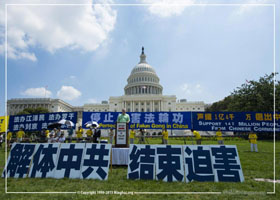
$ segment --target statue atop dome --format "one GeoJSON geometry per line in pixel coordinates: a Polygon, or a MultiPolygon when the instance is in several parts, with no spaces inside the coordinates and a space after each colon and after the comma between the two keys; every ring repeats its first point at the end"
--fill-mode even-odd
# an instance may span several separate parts
{"type": "Polygon", "coordinates": [[[142,52],[140,56],[140,60],[139,64],[142,63],[147,63],[146,60],[146,55],[144,53],[144,48],[142,45],[142,52]]]}

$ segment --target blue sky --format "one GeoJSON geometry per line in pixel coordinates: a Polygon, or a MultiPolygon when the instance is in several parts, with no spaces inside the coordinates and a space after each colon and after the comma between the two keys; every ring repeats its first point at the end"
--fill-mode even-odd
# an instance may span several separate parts
{"type": "MultiPolygon", "coordinates": [[[[12,98],[43,97],[60,98],[73,105],[80,106],[86,103],[98,103],[104,100],[108,100],[110,96],[120,96],[124,94],[123,88],[132,69],[139,61],[142,46],[144,45],[148,63],[153,66],[160,79],[164,95],[176,95],[178,99],[185,98],[189,101],[203,101],[208,104],[222,99],[247,80],[256,80],[261,76],[273,72],[273,7],[265,6],[199,6],[187,5],[196,3],[275,3],[275,1],[261,0],[251,1],[199,1],[195,0],[163,1],[137,0],[129,3],[146,3],[150,5],[138,6],[64,6],[8,6],[8,13],[8,92],[8,99],[12,98]],[[154,1],[162,5],[172,2],[186,5],[177,7],[153,5],[154,1]]],[[[4,6],[1,2],[0,17],[0,26],[1,102],[4,102],[4,18],[4,6]]],[[[41,1],[5,1],[11,3],[37,3],[41,1]]],[[[95,3],[98,1],[82,0],[77,0],[73,3],[95,3]]],[[[44,3],[70,3],[63,0],[59,1],[49,0],[44,3]]],[[[4,103],[0,104],[0,114],[4,115],[4,103]]],[[[113,3],[125,3],[128,1],[109,1],[113,3]]],[[[276,13],[276,19],[279,25],[279,13],[276,13]]],[[[279,35],[279,28],[277,24],[275,33],[279,35]]],[[[280,5],[276,3],[276,12],[280,5]]],[[[275,53],[279,55],[278,46],[275,53]]],[[[279,63],[276,56],[276,67],[279,63]]],[[[276,36],[276,42],[280,42],[276,36]]]]}

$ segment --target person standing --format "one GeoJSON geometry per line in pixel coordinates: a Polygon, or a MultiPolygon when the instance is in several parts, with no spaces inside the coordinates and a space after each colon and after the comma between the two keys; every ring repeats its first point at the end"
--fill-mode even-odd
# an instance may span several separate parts
{"type": "Polygon", "coordinates": [[[10,143],[12,138],[12,132],[8,130],[7,131],[7,147],[9,148],[10,147],[10,143]]]}
{"type": "Polygon", "coordinates": [[[80,125],[78,129],[76,132],[77,143],[81,141],[83,137],[83,129],[80,125]]]}
{"type": "Polygon", "coordinates": [[[50,132],[50,136],[52,134],[54,138],[57,134],[57,129],[55,128],[50,132]]]}
{"type": "Polygon", "coordinates": [[[120,123],[129,123],[130,122],[130,118],[128,114],[126,114],[126,110],[124,109],[122,109],[122,113],[118,115],[117,122],[120,123]]]}
{"type": "Polygon", "coordinates": [[[72,143],[72,139],[74,132],[74,130],[72,126],[70,126],[68,130],[69,143],[72,143]]]}
{"type": "Polygon", "coordinates": [[[91,141],[92,136],[93,134],[92,127],[90,127],[86,132],[86,137],[87,135],[86,141],[91,141]]]}
{"type": "Polygon", "coordinates": [[[255,152],[258,152],[257,143],[257,137],[256,133],[251,132],[250,131],[249,135],[248,139],[249,137],[249,142],[251,145],[251,152],[254,152],[255,149],[255,152]]]}
{"type": "Polygon", "coordinates": [[[57,140],[54,136],[56,135],[51,133],[50,133],[49,137],[50,136],[48,140],[48,143],[56,143],[57,140]]]}
{"type": "Polygon", "coordinates": [[[196,144],[198,145],[201,145],[201,137],[198,131],[197,131],[193,129],[191,129],[191,131],[194,135],[196,140],[196,144]]]}
{"type": "Polygon", "coordinates": [[[219,127],[216,133],[217,139],[219,145],[224,145],[224,143],[221,130],[220,129],[219,127]]]}
{"type": "Polygon", "coordinates": [[[23,138],[25,134],[25,131],[24,133],[23,128],[19,128],[21,129],[17,132],[16,137],[17,135],[17,141],[18,143],[22,142],[23,138]]]}
{"type": "Polygon", "coordinates": [[[113,144],[114,130],[113,128],[110,128],[108,135],[109,135],[109,140],[110,144],[113,144]]]}
{"type": "Polygon", "coordinates": [[[139,144],[145,144],[145,130],[144,129],[140,129],[139,132],[140,132],[139,137],[138,145],[139,144]]]}
{"type": "Polygon", "coordinates": [[[164,128],[162,132],[163,142],[163,144],[168,144],[168,132],[166,128],[164,128]]]}
{"type": "Polygon", "coordinates": [[[47,142],[46,129],[43,129],[40,134],[40,138],[39,142],[42,143],[43,143],[47,142]]]}
{"type": "Polygon", "coordinates": [[[60,137],[60,136],[63,132],[60,127],[58,127],[56,135],[56,137],[60,137]]]}
{"type": "Polygon", "coordinates": [[[46,136],[47,140],[48,140],[50,132],[47,128],[45,132],[46,136]]]}
{"type": "Polygon", "coordinates": [[[101,131],[99,127],[95,126],[94,129],[93,139],[93,143],[100,143],[101,131]]]}
{"type": "Polygon", "coordinates": [[[131,129],[129,137],[130,139],[130,144],[134,144],[135,134],[135,133],[134,129],[131,129]]]}

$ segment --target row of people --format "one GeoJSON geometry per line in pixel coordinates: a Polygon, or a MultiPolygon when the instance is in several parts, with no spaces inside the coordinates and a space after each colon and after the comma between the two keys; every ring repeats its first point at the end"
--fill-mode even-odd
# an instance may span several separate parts
{"type": "MultiPolygon", "coordinates": [[[[64,132],[59,128],[54,128],[51,132],[46,129],[42,131],[40,137],[42,142],[47,142],[51,143],[58,142],[65,142],[66,140],[64,132]]],[[[86,137],[90,142],[97,143],[100,141],[101,133],[100,129],[96,128],[90,128],[86,132],[86,137]]],[[[251,145],[251,151],[255,151],[258,152],[257,143],[257,137],[256,133],[250,133],[248,138],[251,145]]],[[[77,143],[83,140],[84,134],[84,129],[80,126],[76,132],[77,143]]],[[[138,143],[143,144],[147,143],[145,140],[145,130],[140,128],[139,133],[139,139],[138,143]]],[[[17,142],[20,143],[24,139],[25,133],[22,128],[16,133],[17,142]]],[[[191,129],[196,141],[196,145],[201,145],[201,136],[198,131],[191,129]]],[[[162,144],[168,144],[168,131],[165,129],[163,129],[162,134],[162,144]]],[[[136,135],[136,131],[130,128],[129,137],[130,144],[134,144],[134,142],[136,135]]],[[[216,133],[217,140],[219,145],[224,145],[222,133],[220,129],[216,133]]],[[[110,128],[108,136],[109,136],[109,143],[113,144],[114,133],[114,129],[110,128]]],[[[74,133],[74,128],[68,129],[68,135],[69,141],[71,144],[74,133]]],[[[8,147],[12,138],[12,132],[9,131],[7,136],[8,147]]],[[[0,136],[0,145],[2,144],[3,140],[2,136],[0,136]]]]}

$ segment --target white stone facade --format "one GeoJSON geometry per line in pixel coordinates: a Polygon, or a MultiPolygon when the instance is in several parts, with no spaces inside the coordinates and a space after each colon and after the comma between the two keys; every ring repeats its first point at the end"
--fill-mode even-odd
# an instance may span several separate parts
{"type": "Polygon", "coordinates": [[[14,115],[23,110],[26,108],[36,108],[40,107],[48,109],[51,112],[72,112],[73,110],[73,106],[59,99],[43,98],[14,98],[16,99],[11,99],[7,101],[7,109],[8,115],[14,115]]]}

